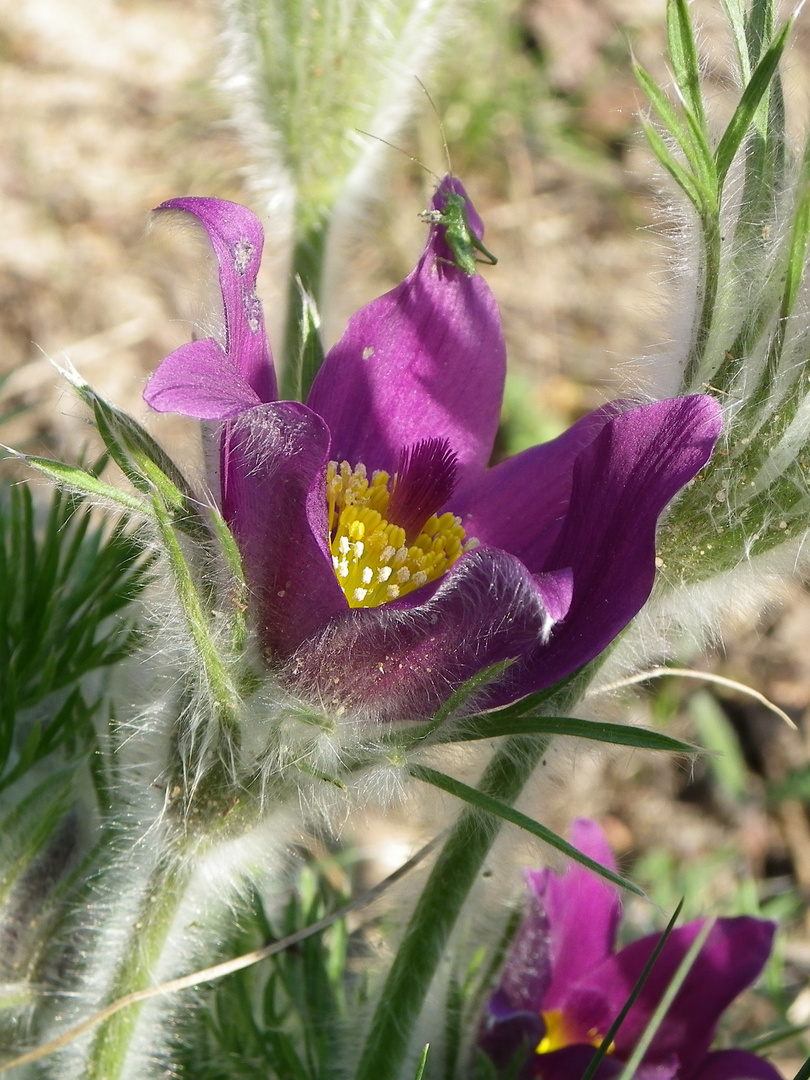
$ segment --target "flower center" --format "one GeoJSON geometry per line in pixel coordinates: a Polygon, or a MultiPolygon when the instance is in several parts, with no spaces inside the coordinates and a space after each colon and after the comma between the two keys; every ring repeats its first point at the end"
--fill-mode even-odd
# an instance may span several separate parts
{"type": "MultiPolygon", "coordinates": [[[[333,461],[328,464],[326,485],[331,553],[337,579],[351,608],[373,607],[398,598],[443,575],[464,552],[477,545],[477,540],[465,541],[465,532],[458,518],[450,513],[426,513],[419,524],[414,527],[414,500],[397,499],[398,487],[407,483],[405,468],[396,473],[392,484],[386,472],[376,471],[369,480],[363,463],[352,468],[346,460],[340,464],[333,461]],[[389,502],[394,511],[400,506],[399,519],[411,527],[389,520],[389,502]]],[[[422,490],[421,507],[429,505],[422,490]]],[[[403,459],[407,465],[416,455],[403,459]]]]}
{"type": "MultiPolygon", "coordinates": [[[[546,1028],[546,1034],[535,1049],[537,1054],[551,1053],[569,1046],[583,1043],[598,1047],[602,1041],[602,1037],[595,1029],[591,1029],[583,1036],[575,1025],[570,1024],[561,1010],[550,1010],[541,1014],[546,1028]]],[[[613,1052],[613,1044],[608,1049],[608,1053],[613,1052]]]]}

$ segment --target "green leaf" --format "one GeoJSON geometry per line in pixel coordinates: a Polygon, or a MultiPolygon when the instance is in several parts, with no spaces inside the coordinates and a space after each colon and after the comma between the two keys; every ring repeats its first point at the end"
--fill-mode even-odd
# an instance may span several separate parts
{"type": "Polygon", "coordinates": [[[790,31],[793,25],[792,20],[787,20],[757,66],[718,145],[714,155],[719,183],[721,187],[736,154],[752,125],[757,109],[775,74],[790,31]]]}
{"type": "Polygon", "coordinates": [[[691,754],[700,753],[700,748],[652,730],[625,725],[607,723],[568,717],[526,716],[502,719],[497,711],[462,720],[449,726],[446,734],[440,731],[437,741],[441,743],[471,741],[513,735],[562,735],[586,739],[604,743],[652,750],[691,754]]]}
{"type": "Polygon", "coordinates": [[[689,698],[689,712],[702,744],[711,752],[707,759],[709,767],[720,787],[733,798],[742,799],[748,790],[748,771],[738,738],[726,714],[713,696],[705,691],[697,691],[689,698]]]}
{"type": "Polygon", "coordinates": [[[733,35],[739,69],[742,77],[742,84],[746,85],[750,78],[751,70],[746,31],[746,14],[744,6],[741,0],[721,0],[722,6],[733,35]]]}
{"type": "Polygon", "coordinates": [[[411,764],[408,770],[413,777],[447,792],[477,808],[520,827],[610,882],[639,896],[645,895],[640,888],[586,856],[567,841],[536,821],[505,803],[440,772],[426,766],[411,764]]]}
{"type": "Polygon", "coordinates": [[[414,1076],[414,1080],[422,1080],[425,1071],[430,1044],[425,1044],[420,1059],[416,1072],[414,1076]]]}
{"type": "Polygon", "coordinates": [[[667,9],[667,39],[669,56],[673,67],[676,81],[687,108],[691,110],[701,130],[707,132],[706,116],[704,112],[699,63],[687,0],[668,0],[667,9]]]}
{"type": "Polygon", "coordinates": [[[24,455],[5,446],[6,450],[16,458],[42,473],[66,488],[80,495],[103,499],[117,505],[123,509],[143,517],[155,518],[149,506],[142,500],[100,480],[94,475],[78,467],[31,455],[24,455]]]}
{"type": "Polygon", "coordinates": [[[642,120],[642,126],[646,137],[654,153],[664,168],[668,171],[701,216],[706,212],[707,200],[707,193],[697,182],[691,173],[674,157],[654,126],[647,121],[642,120]]]}

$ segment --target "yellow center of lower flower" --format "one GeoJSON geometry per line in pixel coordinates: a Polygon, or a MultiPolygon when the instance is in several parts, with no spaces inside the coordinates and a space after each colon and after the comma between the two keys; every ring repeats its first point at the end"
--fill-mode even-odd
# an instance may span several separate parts
{"type": "MultiPolygon", "coordinates": [[[[603,1037],[594,1029],[590,1030],[584,1038],[575,1027],[568,1022],[562,1011],[558,1010],[550,1010],[541,1014],[546,1028],[546,1034],[536,1048],[536,1054],[550,1053],[572,1045],[586,1043],[593,1046],[600,1046],[603,1037]]],[[[614,1051],[612,1043],[607,1053],[614,1051]]]]}
{"type": "Polygon", "coordinates": [[[336,576],[351,608],[373,607],[405,595],[444,574],[463,552],[476,545],[476,541],[465,542],[465,533],[459,519],[452,514],[432,515],[425,521],[417,535],[409,541],[404,528],[386,518],[392,492],[389,488],[389,475],[381,471],[374,472],[369,482],[365,465],[359,464],[353,468],[345,461],[328,463],[326,483],[331,554],[336,576]]]}

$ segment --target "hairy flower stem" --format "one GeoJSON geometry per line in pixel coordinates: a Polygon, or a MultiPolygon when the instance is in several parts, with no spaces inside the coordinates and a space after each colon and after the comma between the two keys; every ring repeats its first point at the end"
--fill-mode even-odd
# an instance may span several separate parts
{"type": "MultiPolygon", "coordinates": [[[[422,892],[390,971],[374,1016],[355,1080],[395,1080],[409,1049],[412,1033],[455,924],[502,824],[500,819],[469,808],[461,815],[445,845],[422,892]]],[[[479,787],[482,791],[511,805],[534,772],[547,743],[539,738],[516,736],[503,741],[486,770],[479,787]]]]}
{"type": "MultiPolygon", "coordinates": [[[[146,887],[138,916],[130,931],[126,946],[108,996],[111,1001],[150,985],[154,977],[154,972],[164,951],[174,918],[185,894],[188,878],[187,861],[180,858],[170,856],[155,868],[146,887]]],[[[83,1077],[87,1080],[116,1080],[123,1075],[129,1058],[140,1009],[138,1004],[117,1013],[99,1026],[90,1048],[83,1077]]]]}
{"type": "Polygon", "coordinates": [[[721,239],[719,222],[716,213],[707,213],[702,223],[703,241],[702,264],[701,274],[703,285],[699,314],[696,324],[694,338],[688,359],[682,385],[685,387],[705,389],[701,384],[704,377],[704,365],[711,340],[714,319],[719,287],[721,263],[721,239]]]}

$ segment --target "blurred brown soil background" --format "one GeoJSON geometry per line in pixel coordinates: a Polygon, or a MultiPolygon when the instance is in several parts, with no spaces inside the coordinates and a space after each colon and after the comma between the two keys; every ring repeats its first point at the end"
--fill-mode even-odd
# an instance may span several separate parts
{"type": "MultiPolygon", "coordinates": [[[[204,0],[0,0],[0,374],[12,372],[2,389],[0,409],[25,408],[2,426],[2,442],[73,459],[92,434],[46,358],[68,356],[90,383],[143,419],[142,384],[161,358],[188,338],[200,273],[187,237],[162,226],[147,232],[150,208],[177,194],[215,195],[256,205],[243,177],[250,156],[228,122],[228,106],[215,84],[219,12],[204,0]]],[[[579,414],[611,396],[643,387],[670,340],[673,263],[679,243],[672,198],[639,135],[640,96],[630,71],[629,51],[664,81],[664,0],[530,0],[479,5],[479,37],[451,52],[436,94],[458,172],[487,224],[487,243],[501,261],[486,274],[502,307],[511,367],[504,421],[512,446],[554,435],[579,414]]],[[[785,917],[783,983],[793,1022],[810,1022],[810,927],[805,910],[810,888],[810,599],[798,583],[788,599],[752,625],[730,628],[724,650],[680,660],[753,686],[788,712],[799,727],[792,732],[761,705],[738,693],[670,679],[611,705],[614,716],[660,724],[673,734],[727,748],[726,757],[675,762],[642,754],[600,755],[566,750],[546,812],[561,822],[574,814],[598,815],[627,864],[662,906],[688,887],[693,910],[729,912],[754,892],[785,917]]],[[[423,239],[419,216],[432,180],[392,153],[383,199],[371,204],[364,235],[343,253],[349,267],[327,313],[327,337],[335,338],[347,313],[407,273],[423,239]]],[[[719,0],[698,6],[711,99],[720,120],[734,98],[719,0]]],[[[805,13],[787,60],[788,100],[800,126],[810,115],[810,22],[805,13]]],[[[427,108],[402,146],[442,169],[437,120],[427,108]]],[[[738,1032],[779,1023],[775,1006],[756,998],[738,1017],[738,1032]]],[[[278,288],[277,252],[269,230],[263,296],[278,288]]],[[[805,1049],[788,1043],[780,1065],[791,1076],[805,1049]]],[[[178,425],[148,420],[158,436],[176,445],[178,425]]],[[[645,929],[652,916],[635,906],[632,917],[645,929]]]]}

